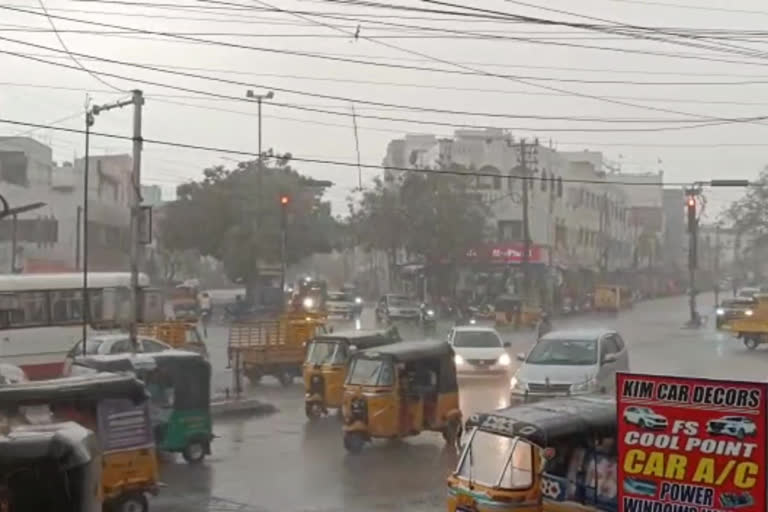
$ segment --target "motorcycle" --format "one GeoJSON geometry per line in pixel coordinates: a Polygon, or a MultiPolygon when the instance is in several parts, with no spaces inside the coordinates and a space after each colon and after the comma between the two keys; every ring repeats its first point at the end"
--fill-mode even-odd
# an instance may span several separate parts
{"type": "Polygon", "coordinates": [[[436,333],[437,327],[437,322],[436,313],[434,309],[423,302],[420,307],[420,317],[422,328],[424,332],[424,335],[431,335],[436,333]]]}

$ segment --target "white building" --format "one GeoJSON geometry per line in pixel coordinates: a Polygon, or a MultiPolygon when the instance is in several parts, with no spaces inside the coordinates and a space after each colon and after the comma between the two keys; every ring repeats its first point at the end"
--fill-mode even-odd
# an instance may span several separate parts
{"type": "MultiPolygon", "coordinates": [[[[0,272],[22,271],[27,272],[75,270],[80,267],[82,259],[83,191],[84,159],[58,166],[53,162],[50,148],[30,138],[22,137],[0,138],[0,192],[13,208],[39,202],[44,203],[42,207],[0,221],[0,272]]],[[[88,212],[89,264],[92,270],[120,270],[125,268],[128,243],[131,161],[128,155],[91,156],[89,160],[88,212]]]]}

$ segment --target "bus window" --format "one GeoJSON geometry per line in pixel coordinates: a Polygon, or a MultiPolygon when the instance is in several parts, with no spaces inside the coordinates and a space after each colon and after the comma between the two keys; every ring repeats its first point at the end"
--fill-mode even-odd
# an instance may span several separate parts
{"type": "Polygon", "coordinates": [[[18,306],[12,310],[10,320],[11,327],[26,327],[47,325],[48,321],[48,317],[46,309],[47,297],[45,292],[29,291],[25,292],[16,292],[14,295],[18,306]]]}
{"type": "Polygon", "coordinates": [[[51,314],[52,323],[56,325],[62,324],[82,322],[82,295],[81,291],[69,290],[63,290],[50,292],[51,314]]]}

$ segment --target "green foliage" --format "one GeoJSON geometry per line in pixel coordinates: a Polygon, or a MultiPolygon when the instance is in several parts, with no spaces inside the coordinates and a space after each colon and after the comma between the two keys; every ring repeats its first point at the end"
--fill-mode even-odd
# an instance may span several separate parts
{"type": "Polygon", "coordinates": [[[372,189],[366,191],[357,205],[350,205],[350,224],[354,227],[359,240],[369,248],[391,252],[404,247],[410,254],[422,256],[427,263],[447,262],[452,264],[463,255],[468,247],[476,246],[485,240],[487,208],[470,189],[470,178],[454,173],[461,172],[461,167],[443,168],[447,173],[429,173],[409,172],[384,181],[376,180],[372,189]]]}
{"type": "Polygon", "coordinates": [[[177,200],[166,206],[159,222],[160,237],[166,249],[176,251],[195,250],[204,256],[210,256],[222,262],[229,279],[251,283],[258,278],[258,262],[277,265],[281,259],[281,224],[282,208],[279,197],[286,195],[291,199],[287,207],[287,262],[293,263],[311,254],[330,251],[337,233],[337,224],[330,214],[330,203],[323,201],[323,190],[306,186],[306,178],[290,167],[290,154],[284,156],[266,159],[260,173],[258,161],[240,162],[235,169],[227,169],[221,166],[205,169],[202,180],[186,183],[177,188],[177,200]]]}
{"type": "Polygon", "coordinates": [[[726,218],[730,220],[737,231],[742,233],[754,235],[755,238],[762,238],[768,235],[768,167],[761,172],[759,177],[757,186],[748,187],[746,194],[740,199],[732,204],[725,214],[726,218]]]}

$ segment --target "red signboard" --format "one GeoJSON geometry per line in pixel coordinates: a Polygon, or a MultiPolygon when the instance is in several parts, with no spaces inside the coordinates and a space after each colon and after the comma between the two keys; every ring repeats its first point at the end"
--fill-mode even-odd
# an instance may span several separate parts
{"type": "Polygon", "coordinates": [[[625,512],[708,512],[737,510],[741,512],[766,512],[766,400],[768,384],[625,373],[617,375],[617,394],[619,510],[625,512]]]}
{"type": "MultiPolygon", "coordinates": [[[[466,258],[471,261],[482,263],[496,263],[515,264],[522,263],[524,252],[524,244],[520,243],[501,243],[488,245],[483,247],[470,249],[466,251],[466,258]]],[[[531,244],[529,248],[529,263],[548,263],[548,248],[540,245],[531,244]]]]}

